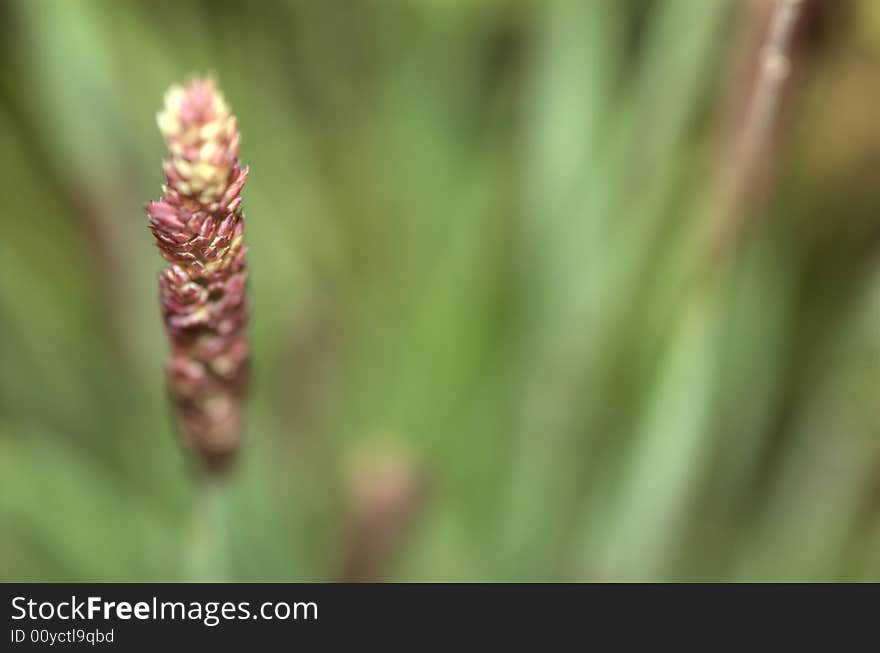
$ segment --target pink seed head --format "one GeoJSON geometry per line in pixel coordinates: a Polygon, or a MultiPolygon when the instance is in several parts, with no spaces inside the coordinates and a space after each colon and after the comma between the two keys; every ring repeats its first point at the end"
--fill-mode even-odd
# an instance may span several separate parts
{"type": "Polygon", "coordinates": [[[160,305],[172,352],[165,373],[184,444],[196,454],[206,472],[219,472],[228,467],[238,448],[243,429],[242,404],[248,378],[249,350],[245,334],[248,318],[246,297],[247,277],[245,266],[244,224],[240,194],[249,174],[237,160],[240,138],[236,120],[212,79],[193,79],[185,85],[173,85],[165,95],[165,105],[156,118],[169,152],[163,166],[166,180],[162,198],[145,206],[150,227],[162,256],[171,264],[159,274],[160,305]]]}

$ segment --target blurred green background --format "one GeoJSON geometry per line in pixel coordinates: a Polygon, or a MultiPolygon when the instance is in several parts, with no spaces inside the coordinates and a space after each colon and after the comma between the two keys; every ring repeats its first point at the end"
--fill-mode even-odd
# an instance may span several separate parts
{"type": "Polygon", "coordinates": [[[758,176],[736,212],[718,205],[718,181],[735,146],[750,52],[772,2],[757,0],[103,2],[8,0],[0,4],[0,178],[4,189],[0,239],[0,580],[14,580],[805,580],[880,579],[880,282],[876,250],[880,240],[880,11],[875,0],[828,1],[801,32],[785,100],[758,176]],[[241,124],[243,161],[252,167],[244,198],[249,254],[254,374],[246,449],[234,476],[208,506],[174,435],[165,400],[162,365],[168,349],[158,312],[156,274],[161,265],[142,207],[160,194],[163,145],[154,120],[168,85],[205,71],[215,74],[241,124]],[[720,253],[706,246],[723,219],[741,224],[735,243],[720,253]]]}

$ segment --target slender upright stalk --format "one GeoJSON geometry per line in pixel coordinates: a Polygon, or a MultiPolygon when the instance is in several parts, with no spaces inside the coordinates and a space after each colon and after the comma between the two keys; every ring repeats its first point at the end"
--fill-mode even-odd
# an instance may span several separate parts
{"type": "Polygon", "coordinates": [[[162,198],[146,206],[150,227],[162,256],[169,264],[158,276],[163,321],[171,344],[171,356],[166,366],[167,382],[179,431],[185,444],[208,474],[214,475],[227,469],[239,447],[243,429],[242,405],[247,382],[249,353],[245,333],[247,320],[244,226],[240,194],[249,171],[239,165],[238,154],[240,138],[236,121],[212,79],[194,79],[185,86],[173,85],[166,94],[164,107],[157,118],[169,152],[164,164],[165,182],[162,198]]]}
{"type": "Polygon", "coordinates": [[[197,485],[190,528],[184,535],[182,566],[182,575],[185,580],[192,582],[229,582],[229,564],[226,484],[217,479],[204,479],[197,485]]]}
{"type": "Polygon", "coordinates": [[[752,84],[748,86],[743,119],[733,134],[733,146],[728,152],[727,164],[722,172],[715,202],[716,217],[708,248],[710,259],[723,261],[742,231],[749,201],[753,196],[761,171],[766,172],[770,149],[779,120],[783,101],[789,88],[796,29],[808,0],[774,0],[758,60],[758,67],[752,84]]]}

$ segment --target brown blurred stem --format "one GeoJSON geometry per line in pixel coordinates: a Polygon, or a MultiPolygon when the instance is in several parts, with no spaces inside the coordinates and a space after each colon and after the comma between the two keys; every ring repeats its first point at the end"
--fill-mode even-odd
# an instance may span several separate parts
{"type": "Polygon", "coordinates": [[[721,171],[714,208],[716,218],[709,236],[710,240],[707,247],[711,264],[716,265],[725,261],[738,240],[744,228],[750,205],[758,194],[762,177],[769,173],[772,143],[775,139],[783,102],[789,91],[793,63],[796,32],[808,4],[817,0],[774,0],[770,8],[768,22],[766,4],[753,5],[747,22],[762,30],[764,35],[758,42],[756,69],[734,95],[743,94],[742,98],[732,97],[734,107],[744,106],[743,114],[732,117],[733,126],[723,158],[725,164],[721,171]]]}

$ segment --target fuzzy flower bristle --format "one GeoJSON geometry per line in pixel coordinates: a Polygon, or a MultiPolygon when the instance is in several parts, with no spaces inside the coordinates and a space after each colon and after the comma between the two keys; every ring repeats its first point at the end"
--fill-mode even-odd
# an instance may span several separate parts
{"type": "Polygon", "coordinates": [[[170,265],[160,272],[159,285],[162,314],[172,351],[166,369],[168,384],[180,431],[188,447],[197,454],[206,470],[214,472],[227,468],[238,448],[243,428],[242,403],[247,383],[249,352],[245,334],[247,320],[244,226],[240,194],[249,172],[240,166],[238,155],[240,139],[236,120],[212,79],[194,79],[185,86],[173,85],[166,94],[164,108],[156,118],[169,152],[163,166],[166,180],[161,199],[146,206],[150,227],[162,256],[170,265]]]}

